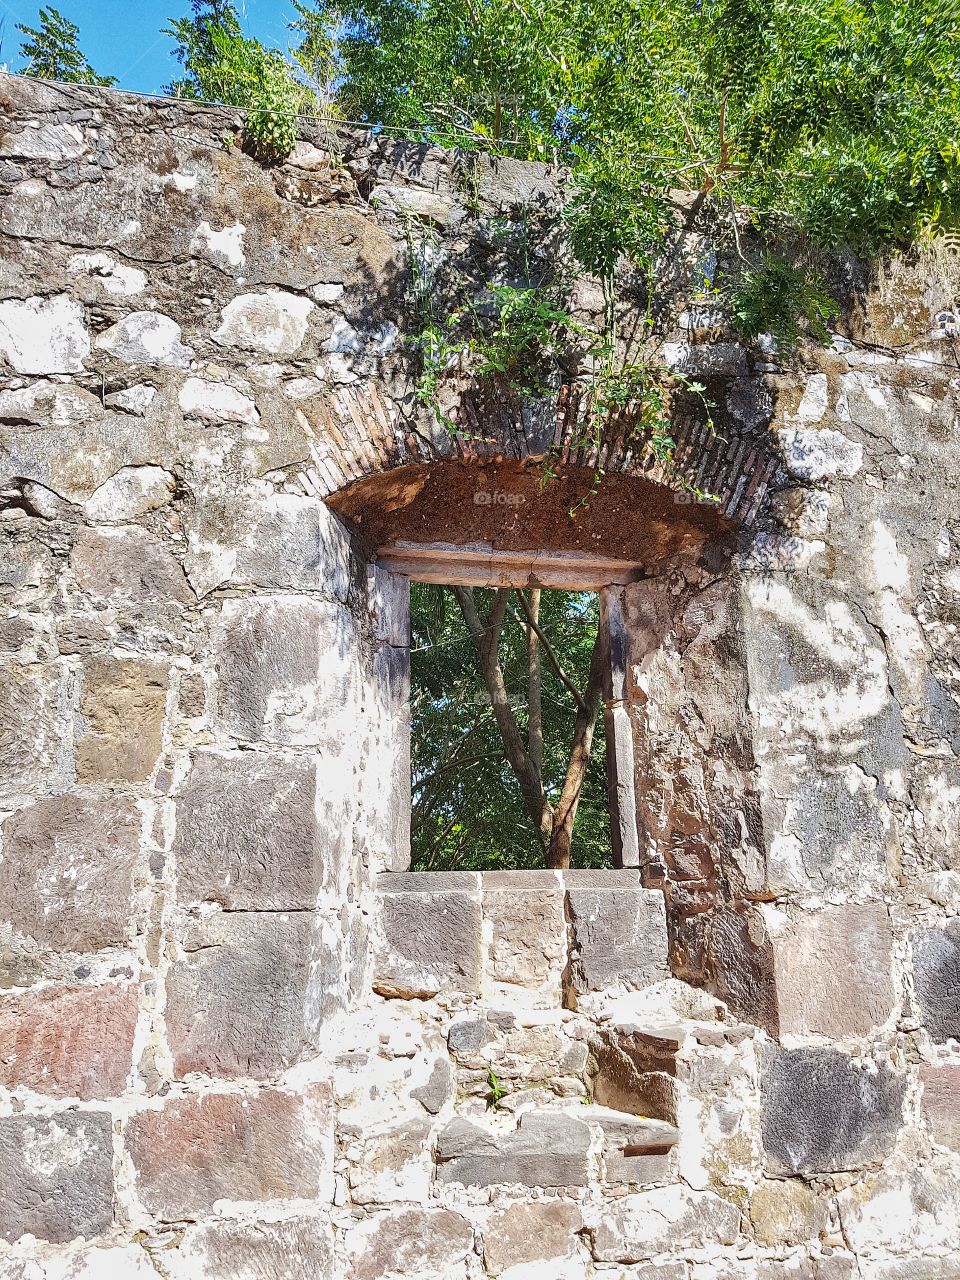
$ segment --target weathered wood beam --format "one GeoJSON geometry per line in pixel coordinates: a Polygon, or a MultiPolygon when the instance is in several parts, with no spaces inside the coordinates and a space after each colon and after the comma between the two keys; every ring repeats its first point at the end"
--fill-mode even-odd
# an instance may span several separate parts
{"type": "Polygon", "coordinates": [[[608,585],[625,585],[643,577],[641,568],[636,562],[576,552],[501,551],[488,544],[470,544],[418,543],[399,541],[379,547],[376,554],[380,565],[415,581],[448,585],[494,587],[538,587],[595,592],[608,585]]]}

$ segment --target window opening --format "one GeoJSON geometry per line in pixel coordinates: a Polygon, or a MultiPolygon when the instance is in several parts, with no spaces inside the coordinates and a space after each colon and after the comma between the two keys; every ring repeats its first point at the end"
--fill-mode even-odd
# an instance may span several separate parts
{"type": "Polygon", "coordinates": [[[604,710],[609,693],[609,653],[598,592],[513,586],[494,588],[415,581],[411,583],[411,861],[413,870],[480,870],[570,866],[600,868],[613,866],[604,710]]]}

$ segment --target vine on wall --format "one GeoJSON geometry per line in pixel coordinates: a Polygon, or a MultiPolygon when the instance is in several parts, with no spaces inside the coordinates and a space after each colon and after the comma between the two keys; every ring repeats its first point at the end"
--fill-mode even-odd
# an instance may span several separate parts
{"type": "MultiPolygon", "coordinates": [[[[568,248],[546,267],[535,269],[530,254],[531,231],[525,211],[515,220],[493,220],[493,237],[504,247],[515,240],[512,265],[517,281],[486,284],[461,273],[438,289],[434,257],[439,249],[437,234],[408,215],[404,221],[411,268],[411,295],[419,327],[410,344],[417,362],[416,397],[437,424],[467,442],[473,438],[451,411],[460,390],[470,382],[490,380],[528,409],[555,401],[562,384],[576,381],[588,406],[579,423],[579,435],[565,443],[570,451],[584,450],[597,459],[592,488],[576,506],[587,503],[602,483],[604,446],[615,428],[621,450],[649,451],[669,476],[672,470],[674,444],[671,414],[680,391],[699,403],[706,426],[715,429],[705,384],[666,364],[662,350],[665,331],[657,326],[653,312],[654,286],[652,276],[643,281],[645,302],[640,323],[626,340],[618,333],[618,299],[613,278],[603,278],[604,309],[601,325],[590,325],[570,311],[570,300],[582,266],[568,248]]],[[[555,477],[559,451],[555,445],[547,451],[541,474],[545,483],[555,477]]],[[[718,500],[676,474],[673,480],[703,502],[718,500]]]]}

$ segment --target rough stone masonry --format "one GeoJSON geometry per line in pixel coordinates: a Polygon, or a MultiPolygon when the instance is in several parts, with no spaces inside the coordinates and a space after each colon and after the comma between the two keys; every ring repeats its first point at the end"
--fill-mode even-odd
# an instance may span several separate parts
{"type": "MultiPolygon", "coordinates": [[[[639,865],[609,872],[410,875],[406,621],[403,584],[377,564],[363,526],[413,518],[417,496],[452,475],[519,484],[555,418],[488,415],[482,440],[466,450],[416,409],[409,373],[409,261],[440,275],[454,263],[482,283],[511,278],[494,229],[525,216],[550,254],[565,179],[543,166],[488,161],[341,131],[306,129],[288,162],[268,170],[237,148],[232,113],[3,76],[0,80],[0,463],[3,475],[0,940],[0,1278],[17,1280],[954,1280],[960,1275],[960,594],[958,262],[944,249],[868,279],[849,264],[850,309],[831,347],[782,363],[750,353],[690,314],[667,354],[708,380],[724,424],[721,441],[687,434],[684,463],[723,491],[723,521],[700,517],[616,458],[609,490],[645,575],[618,595],[627,663],[612,708],[634,751],[639,865]]],[[[623,551],[599,501],[583,536],[608,557],[623,551]]],[[[587,321],[600,307],[595,282],[578,282],[577,305],[587,321]]],[[[434,541],[456,524],[439,506],[434,541]]]]}

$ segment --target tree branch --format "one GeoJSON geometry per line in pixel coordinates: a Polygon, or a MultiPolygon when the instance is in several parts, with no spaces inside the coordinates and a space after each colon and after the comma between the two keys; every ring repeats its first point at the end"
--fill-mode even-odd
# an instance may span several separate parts
{"type": "Polygon", "coordinates": [[[718,174],[722,174],[727,165],[729,146],[726,136],[726,119],[728,92],[728,87],[725,83],[722,93],[719,116],[719,128],[718,135],[720,154],[718,174]]]}
{"type": "MultiPolygon", "coordinates": [[[[578,708],[583,710],[583,701],[578,688],[571,678],[567,676],[561,667],[549,640],[540,627],[537,619],[533,617],[523,592],[518,589],[517,594],[520,599],[526,618],[527,623],[535,633],[543,647],[551,666],[558,677],[571,694],[578,708]]],[[[517,622],[522,625],[518,617],[517,622]]]]}
{"type": "Polygon", "coordinates": [[[547,854],[547,866],[551,868],[569,868],[573,829],[584,779],[589,762],[594,732],[602,695],[606,647],[602,624],[598,629],[592,655],[589,678],[583,697],[583,704],[576,717],[568,764],[561,795],[556,807],[552,834],[547,854]]]}
{"type": "Polygon", "coordinates": [[[498,653],[499,642],[510,594],[510,588],[497,588],[485,628],[485,642],[488,648],[499,664],[498,653]]]}
{"type": "Polygon", "coordinates": [[[528,704],[528,752],[535,767],[542,780],[543,768],[543,731],[542,688],[540,652],[540,632],[538,624],[541,595],[540,588],[531,588],[529,605],[521,589],[517,592],[525,609],[529,624],[527,631],[527,682],[528,704]]]}
{"type": "MultiPolygon", "coordinates": [[[[460,822],[461,814],[456,814],[448,823],[432,845],[429,853],[424,860],[426,864],[425,869],[430,870],[434,868],[436,858],[442,851],[443,844],[455,826],[460,822]]],[[[444,858],[444,870],[456,870],[459,864],[459,856],[465,845],[474,835],[477,830],[477,825],[473,824],[462,835],[452,852],[448,851],[444,858]]]]}
{"type": "Polygon", "coordinates": [[[545,848],[549,841],[553,823],[553,812],[544,792],[542,781],[524,745],[508,696],[498,653],[499,639],[510,589],[498,589],[486,625],[481,621],[472,588],[452,587],[480,657],[481,669],[503,745],[507,761],[517,777],[525,805],[545,848]]]}
{"type": "Polygon", "coordinates": [[[418,822],[424,813],[430,813],[436,806],[436,801],[445,802],[444,794],[437,795],[437,788],[447,777],[472,765],[480,764],[490,761],[500,761],[501,757],[498,751],[496,754],[485,753],[452,760],[448,765],[439,767],[430,773],[425,775],[419,785],[421,790],[412,807],[412,816],[418,822]]]}

